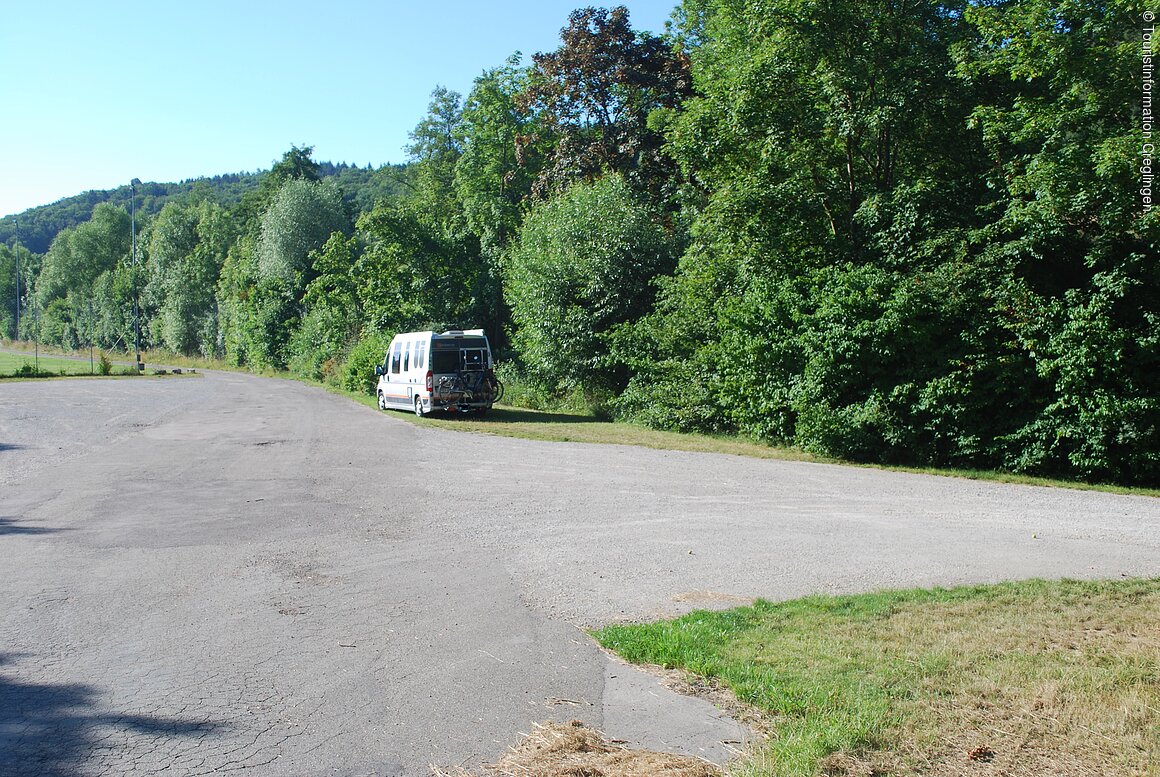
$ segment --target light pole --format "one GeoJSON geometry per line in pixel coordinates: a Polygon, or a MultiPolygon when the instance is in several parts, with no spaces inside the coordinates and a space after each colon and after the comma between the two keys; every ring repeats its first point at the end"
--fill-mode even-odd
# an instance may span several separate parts
{"type": "Polygon", "coordinates": [[[20,261],[18,223],[17,218],[13,216],[15,245],[16,279],[15,310],[15,320],[14,341],[18,341],[20,334],[20,261]]]}
{"type": "Polygon", "coordinates": [[[136,364],[138,372],[144,371],[144,366],[141,361],[140,344],[140,315],[137,288],[137,269],[135,219],[135,187],[141,183],[137,177],[130,182],[131,198],[131,270],[133,274],[134,314],[135,338],[136,364]]]}

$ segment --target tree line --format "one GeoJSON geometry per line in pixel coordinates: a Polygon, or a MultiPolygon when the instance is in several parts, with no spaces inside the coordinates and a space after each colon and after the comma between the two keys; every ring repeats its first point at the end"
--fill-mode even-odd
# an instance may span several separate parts
{"type": "MultiPolygon", "coordinates": [[[[625,8],[582,8],[569,15],[558,49],[484,70],[466,96],[439,87],[411,135],[409,165],[388,170],[391,190],[357,196],[320,170],[309,148],[294,148],[233,204],[206,197],[167,203],[142,226],[136,257],[130,256],[127,211],[100,204],[89,221],[60,232],[44,254],[23,256],[30,292],[20,331],[68,347],[92,337],[105,348],[132,342],[132,299],[140,298],[147,345],[366,387],[391,333],[407,329],[484,326],[507,358],[508,376],[544,402],[577,398],[617,415],[664,428],[738,433],[824,455],[863,461],[992,469],[1144,485],[1160,483],[1160,276],[1156,214],[1143,212],[1139,191],[1138,11],[1131,3],[1066,0],[874,0],[858,6],[800,0],[683,0],[664,36],[636,31],[625,8]]],[[[0,252],[0,276],[11,278],[12,250],[0,252]]]]}

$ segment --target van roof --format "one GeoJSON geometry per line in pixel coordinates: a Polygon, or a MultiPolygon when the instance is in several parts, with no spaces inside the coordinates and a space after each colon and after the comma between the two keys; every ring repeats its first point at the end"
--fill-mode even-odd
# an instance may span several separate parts
{"type": "Polygon", "coordinates": [[[460,330],[448,330],[441,333],[437,333],[429,330],[425,331],[403,332],[396,334],[394,338],[410,338],[427,336],[436,337],[460,337],[465,336],[482,337],[486,337],[483,328],[478,329],[460,330]]]}

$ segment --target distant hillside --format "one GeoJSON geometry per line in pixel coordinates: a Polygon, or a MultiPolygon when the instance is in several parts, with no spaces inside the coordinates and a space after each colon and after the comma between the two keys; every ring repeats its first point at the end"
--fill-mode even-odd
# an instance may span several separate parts
{"type": "MultiPolygon", "coordinates": [[[[111,190],[94,190],[14,214],[18,220],[20,244],[35,253],[45,253],[58,233],[89,220],[95,207],[100,203],[109,202],[129,209],[130,188],[128,184],[111,190]]],[[[137,213],[143,216],[155,215],[169,201],[210,199],[226,207],[235,206],[246,192],[257,189],[267,171],[253,173],[238,173],[186,180],[179,183],[144,183],[137,187],[137,213]]],[[[403,180],[407,165],[388,165],[378,168],[352,166],[344,163],[319,162],[319,173],[324,179],[333,178],[343,190],[347,200],[353,203],[360,212],[370,210],[378,200],[396,199],[406,186],[403,180]]],[[[15,230],[11,216],[0,217],[0,244],[11,244],[15,230]]]]}

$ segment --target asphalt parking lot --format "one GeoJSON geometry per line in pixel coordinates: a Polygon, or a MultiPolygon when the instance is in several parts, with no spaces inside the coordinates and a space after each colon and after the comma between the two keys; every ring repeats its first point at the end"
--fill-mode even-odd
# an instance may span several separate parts
{"type": "Polygon", "coordinates": [[[611,621],[649,619],[762,598],[1037,577],[1112,577],[1160,574],[1160,499],[987,483],[856,468],[608,446],[526,441],[425,428],[290,381],[211,373],[149,380],[62,380],[0,384],[0,764],[16,775],[211,773],[245,768],[249,774],[420,775],[432,764],[471,766],[494,759],[536,720],[578,718],[632,744],[726,759],[741,730],[707,704],[677,696],[603,654],[582,629],[611,621]]]}

